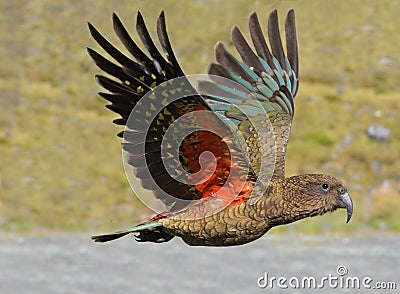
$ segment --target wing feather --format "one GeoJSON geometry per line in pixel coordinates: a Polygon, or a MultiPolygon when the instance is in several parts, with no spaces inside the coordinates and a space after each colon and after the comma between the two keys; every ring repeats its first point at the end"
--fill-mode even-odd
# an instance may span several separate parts
{"type": "MultiPolygon", "coordinates": [[[[152,190],[155,196],[163,201],[172,210],[178,210],[188,203],[182,200],[199,199],[210,196],[216,192],[226,183],[229,173],[236,174],[235,185],[245,181],[254,181],[254,173],[245,169],[249,164],[240,145],[233,142],[234,135],[231,130],[212,110],[203,98],[192,87],[186,78],[174,55],[166,29],[164,12],[160,14],[157,23],[157,33],[164,55],[159,51],[150,35],[140,11],[137,16],[136,30],[145,50],[140,49],[133,40],[117,15],[113,13],[113,28],[119,39],[133,59],[122,53],[104,37],[89,23],[89,31],[97,42],[117,63],[110,61],[92,49],[88,48],[88,53],[99,68],[118,80],[96,74],[96,81],[110,93],[98,93],[110,103],[107,108],[122,116],[113,122],[127,127],[117,135],[124,138],[122,146],[127,156],[127,163],[134,167],[135,176],[139,178],[143,187],[152,190]],[[210,178],[198,184],[187,183],[188,178],[181,177],[179,167],[186,171],[185,177],[201,177],[199,160],[201,153],[211,151],[217,159],[217,167],[210,178]],[[175,121],[191,113],[192,121],[180,127],[171,126],[175,121]],[[172,144],[166,146],[163,154],[161,143],[168,129],[172,130],[170,136],[172,144]],[[218,131],[219,136],[196,130],[197,125],[218,131]],[[205,110],[211,113],[206,117],[196,116],[197,110],[205,110]],[[177,151],[179,157],[169,156],[177,151]],[[185,132],[190,134],[182,140],[185,132]],[[243,170],[245,174],[236,171],[236,169],[243,170]],[[146,100],[141,98],[148,93],[146,100]],[[227,141],[231,142],[229,151],[227,141]],[[182,95],[176,99],[177,95],[182,95]],[[234,166],[233,161],[238,167],[234,166]]],[[[237,64],[239,74],[249,74],[249,81],[256,76],[243,63],[238,63],[234,58],[223,56],[229,64],[237,64]]],[[[229,89],[219,85],[218,89],[223,96],[237,96],[229,89]]],[[[246,184],[247,193],[251,184],[246,184]]],[[[222,55],[226,52],[222,47],[222,55]]],[[[244,83],[244,79],[237,77],[244,83]]],[[[233,74],[227,72],[232,78],[233,74]]],[[[250,88],[250,84],[245,84],[250,88]]]]}
{"type": "Polygon", "coordinates": [[[178,63],[174,53],[166,30],[165,17],[164,12],[162,11],[159,18],[158,17],[157,26],[157,32],[160,43],[168,59],[171,63],[174,70],[179,76],[183,76],[184,74],[178,63]]]}
{"type": "Polygon", "coordinates": [[[255,71],[261,72],[265,70],[259,59],[250,47],[237,26],[234,26],[231,33],[233,43],[236,49],[240,55],[244,63],[255,71]]]}
{"type": "Polygon", "coordinates": [[[249,20],[249,28],[253,44],[254,44],[256,51],[258,55],[261,59],[261,63],[263,61],[267,63],[267,66],[271,69],[275,69],[275,66],[273,62],[271,52],[270,54],[269,48],[266,42],[263,32],[259,23],[258,17],[256,13],[254,12],[250,15],[249,20]]]}
{"type": "MultiPolygon", "coordinates": [[[[256,13],[251,14],[249,20],[249,28],[251,37],[256,53],[251,48],[237,27],[232,28],[232,41],[243,62],[238,61],[220,42],[216,46],[216,59],[219,64],[212,64],[209,68],[209,74],[220,76],[239,83],[245,90],[234,88],[229,92],[221,86],[213,86],[207,85],[208,89],[223,89],[230,95],[223,95],[220,90],[217,96],[209,96],[209,105],[224,114],[226,118],[234,121],[242,132],[246,140],[247,147],[251,154],[251,164],[259,179],[268,180],[270,169],[273,168],[273,178],[284,178],[284,167],[286,150],[294,111],[294,100],[298,87],[298,50],[294,11],[290,9],[285,20],[286,55],[284,51],[279,28],[277,11],[273,10],[270,14],[268,20],[268,36],[270,49],[267,44],[256,13]],[[227,106],[216,108],[220,101],[231,104],[231,108],[226,110],[227,106]],[[262,166],[267,166],[267,170],[261,171],[262,166]]],[[[214,79],[216,84],[222,84],[214,79]]]]}
{"type": "Polygon", "coordinates": [[[282,42],[280,34],[278,18],[277,10],[275,8],[270,14],[268,21],[268,34],[272,52],[273,57],[275,57],[277,61],[278,62],[274,64],[278,67],[276,68],[281,70],[280,66],[281,67],[287,71],[285,59],[285,55],[283,49],[282,42]]]}

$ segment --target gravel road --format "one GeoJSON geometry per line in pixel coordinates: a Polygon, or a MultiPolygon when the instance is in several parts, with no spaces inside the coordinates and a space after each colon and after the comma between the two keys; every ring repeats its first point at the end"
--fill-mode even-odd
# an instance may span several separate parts
{"type": "MultiPolygon", "coordinates": [[[[305,277],[315,277],[317,282],[330,275],[340,278],[357,277],[361,280],[365,277],[370,277],[374,280],[369,284],[374,287],[376,281],[385,282],[393,281],[400,289],[400,236],[395,236],[356,238],[343,238],[327,236],[315,236],[311,237],[286,235],[279,236],[271,235],[244,246],[225,248],[188,247],[178,238],[164,244],[137,243],[128,237],[105,244],[94,244],[87,236],[73,235],[60,237],[11,237],[0,241],[0,293],[187,293],[264,293],[271,292],[270,282],[264,289],[258,286],[258,279],[267,272],[269,281],[274,277],[285,277],[288,281],[280,283],[287,288],[284,293],[307,293],[311,290],[294,289],[289,283],[290,278],[293,283],[305,277]],[[347,273],[340,277],[337,271],[339,266],[345,266],[347,273]]],[[[334,289],[325,284],[324,293],[353,292],[339,287],[334,289]]],[[[266,279],[260,279],[259,284],[264,287],[266,279]]],[[[281,292],[275,281],[272,288],[281,292]]],[[[365,289],[360,292],[376,293],[365,289]]],[[[390,290],[394,293],[399,290],[390,290]]]]}

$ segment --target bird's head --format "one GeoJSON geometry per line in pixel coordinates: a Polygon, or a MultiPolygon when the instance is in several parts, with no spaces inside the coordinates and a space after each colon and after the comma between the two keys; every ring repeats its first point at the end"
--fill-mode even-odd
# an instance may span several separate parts
{"type": "Polygon", "coordinates": [[[348,192],[345,184],[337,178],[328,175],[320,174],[308,174],[291,177],[286,179],[287,183],[292,186],[293,192],[289,199],[286,199],[291,202],[295,212],[300,216],[302,215],[305,217],[325,214],[326,212],[333,211],[339,208],[345,208],[347,211],[347,222],[349,222],[352,216],[353,208],[352,200],[348,192]]]}

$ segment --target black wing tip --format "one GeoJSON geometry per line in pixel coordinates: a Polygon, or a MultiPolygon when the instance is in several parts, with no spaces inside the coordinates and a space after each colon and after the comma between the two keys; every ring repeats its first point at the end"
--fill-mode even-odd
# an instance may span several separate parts
{"type": "Polygon", "coordinates": [[[214,74],[211,72],[214,72],[218,67],[220,65],[214,62],[211,62],[208,66],[207,71],[209,74],[214,74]]]}
{"type": "Polygon", "coordinates": [[[113,24],[117,23],[122,24],[122,23],[119,17],[118,16],[114,11],[112,14],[112,18],[113,24]]]}
{"type": "Polygon", "coordinates": [[[139,35],[142,30],[146,30],[146,27],[144,19],[142,14],[139,10],[137,13],[136,22],[136,29],[139,35]]]}
{"type": "Polygon", "coordinates": [[[217,62],[223,53],[224,55],[226,51],[226,47],[224,42],[220,41],[219,41],[215,44],[214,49],[215,55],[217,62]]]}
{"type": "Polygon", "coordinates": [[[98,84],[103,87],[104,87],[104,83],[107,78],[100,74],[96,74],[94,77],[97,84],[98,84]]]}
{"type": "MultiPolygon", "coordinates": [[[[273,8],[270,12],[269,17],[276,17],[278,16],[278,12],[277,8],[273,8]]],[[[253,10],[250,14],[249,18],[252,19],[258,19],[258,16],[256,12],[254,11],[253,10]]],[[[295,15],[295,12],[293,8],[290,8],[287,13],[287,17],[288,16],[290,15],[291,17],[295,15]]]]}
{"type": "Polygon", "coordinates": [[[157,20],[157,32],[159,35],[163,33],[164,30],[166,30],[166,26],[165,17],[164,11],[161,11],[161,12],[157,20]]]}
{"type": "Polygon", "coordinates": [[[139,23],[144,25],[144,19],[142,14],[139,10],[137,13],[136,21],[138,26],[139,23]]]}
{"type": "Polygon", "coordinates": [[[276,8],[272,10],[271,11],[268,18],[268,27],[270,27],[277,28],[279,31],[279,26],[278,13],[276,8]]]}
{"type": "Polygon", "coordinates": [[[207,69],[207,73],[210,75],[213,75],[213,71],[215,68],[215,66],[213,66],[213,62],[212,62],[208,65],[207,69]]]}
{"type": "MultiPolygon", "coordinates": [[[[257,13],[254,11],[251,12],[249,17],[252,18],[258,18],[257,13]]],[[[273,8],[270,12],[270,15],[276,14],[277,15],[278,13],[277,8],[273,8]]],[[[289,14],[294,14],[294,10],[295,9],[291,8],[288,10],[288,14],[291,13],[289,14]]]]}
{"type": "Polygon", "coordinates": [[[98,52],[90,47],[87,46],[86,49],[89,55],[95,62],[100,58],[102,57],[98,52]]]}
{"type": "Polygon", "coordinates": [[[101,56],[98,52],[91,48],[90,47],[86,47],[86,50],[89,55],[95,63],[97,65],[98,65],[98,61],[101,57],[101,56]]]}
{"type": "Polygon", "coordinates": [[[162,28],[165,29],[166,29],[165,14],[163,10],[162,10],[157,20],[157,31],[162,28]]]}
{"type": "Polygon", "coordinates": [[[272,9],[269,15],[271,16],[269,17],[274,16],[272,17],[277,17],[278,16],[278,12],[276,8],[275,8],[273,9],[272,9]]]}
{"type": "Polygon", "coordinates": [[[118,34],[117,30],[121,28],[124,29],[124,26],[121,20],[115,12],[113,12],[112,17],[112,21],[114,30],[117,34],[118,36],[118,34]]]}
{"type": "Polygon", "coordinates": [[[94,25],[89,22],[88,21],[88,25],[89,31],[91,35],[96,41],[97,42],[99,43],[99,39],[103,39],[104,38],[101,34],[96,28],[94,25]]]}
{"type": "Polygon", "coordinates": [[[286,23],[295,23],[295,13],[294,9],[289,9],[288,13],[287,11],[286,19],[286,23]]]}
{"type": "Polygon", "coordinates": [[[92,33],[97,31],[93,24],[91,22],[87,22],[88,28],[91,34],[93,35],[94,34],[92,33]]]}
{"type": "Polygon", "coordinates": [[[241,32],[237,25],[233,25],[235,26],[232,26],[231,30],[231,34],[232,36],[237,34],[241,34],[241,32]]]}
{"type": "Polygon", "coordinates": [[[225,43],[221,41],[217,41],[217,42],[214,47],[215,50],[224,49],[225,49],[225,43]]]}
{"type": "Polygon", "coordinates": [[[260,28],[258,16],[256,12],[254,11],[250,14],[249,19],[249,25],[250,29],[252,27],[256,27],[260,28]]]}

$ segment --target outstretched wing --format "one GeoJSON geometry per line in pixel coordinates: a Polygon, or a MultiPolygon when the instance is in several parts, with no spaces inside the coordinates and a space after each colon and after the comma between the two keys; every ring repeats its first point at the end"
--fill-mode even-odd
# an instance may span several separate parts
{"type": "Polygon", "coordinates": [[[249,25],[251,36],[256,52],[252,50],[240,31],[236,26],[232,30],[232,40],[243,62],[239,61],[227,51],[223,43],[218,43],[215,48],[217,62],[210,65],[209,74],[223,77],[239,83],[246,90],[238,90],[232,91],[219,81],[212,84],[203,82],[203,88],[214,89],[215,95],[211,95],[207,101],[212,108],[222,113],[222,115],[234,121],[245,137],[252,167],[259,179],[269,178],[271,169],[273,170],[273,178],[284,178],[286,146],[288,142],[294,110],[294,100],[298,87],[298,52],[294,10],[289,10],[285,23],[286,41],[286,56],[283,48],[279,29],[277,11],[273,10],[270,14],[268,22],[268,33],[271,50],[269,49],[260,26],[256,13],[252,13],[249,20],[249,25]]]}
{"type": "Polygon", "coordinates": [[[252,183],[255,177],[253,172],[247,168],[249,164],[239,144],[235,143],[235,135],[220,118],[216,115],[205,101],[193,88],[186,78],[176,59],[170,44],[165,25],[164,13],[162,12],[157,23],[158,38],[166,57],[166,60],[156,47],[139,12],[137,18],[136,30],[148,54],[144,53],[131,38],[117,16],[113,14],[113,23],[115,32],[134,60],[122,53],[108,41],[89,23],[89,28],[93,37],[102,48],[116,60],[118,64],[111,62],[88,47],[88,52],[98,66],[119,81],[99,75],[95,76],[98,82],[109,93],[98,93],[112,104],[105,106],[122,116],[113,123],[126,126],[125,130],[117,135],[124,138],[123,147],[128,155],[128,163],[134,167],[136,176],[140,179],[144,188],[152,190],[157,198],[161,199],[171,210],[178,210],[188,204],[185,200],[203,199],[213,195],[231,197],[237,195],[236,202],[247,197],[252,190],[252,183]],[[215,163],[211,160],[201,160],[201,156],[207,150],[215,155],[215,163]],[[164,137],[169,140],[162,146],[164,137]],[[180,118],[182,123],[177,123],[180,118]]]}

